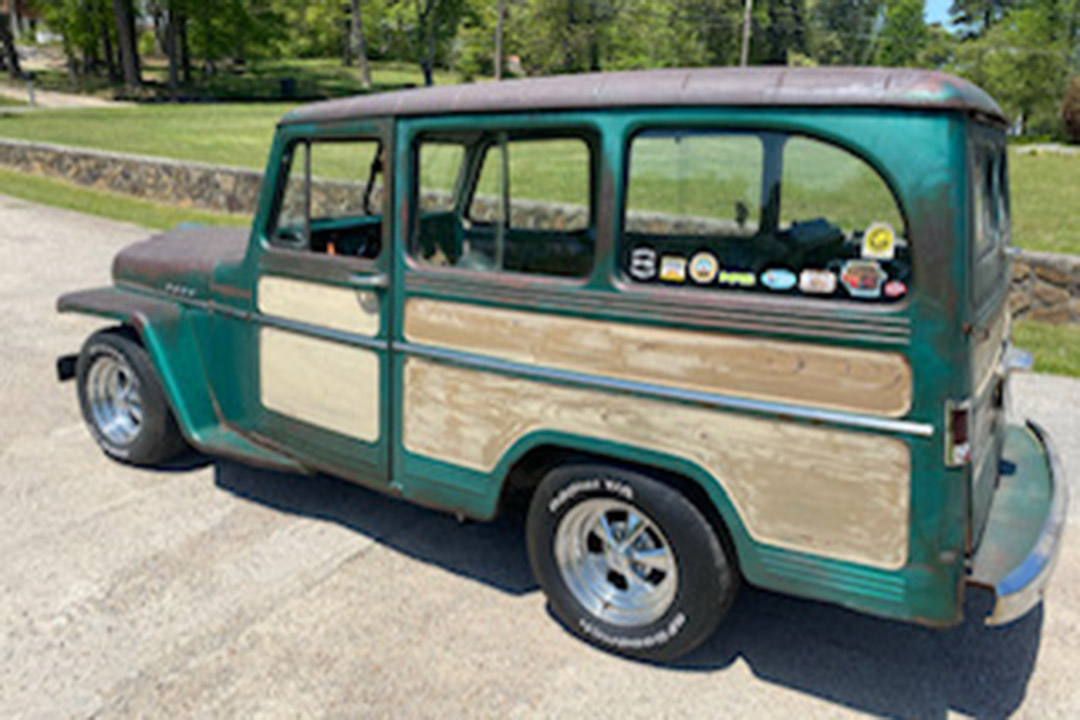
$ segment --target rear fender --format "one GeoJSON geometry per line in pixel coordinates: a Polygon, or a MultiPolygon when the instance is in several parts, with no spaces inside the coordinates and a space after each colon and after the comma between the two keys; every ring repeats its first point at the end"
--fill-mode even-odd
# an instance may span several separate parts
{"type": "Polygon", "coordinates": [[[204,435],[219,424],[195,329],[197,319],[192,317],[193,311],[175,302],[150,296],[124,288],[107,287],[64,294],[57,301],[58,312],[80,313],[111,319],[130,327],[137,333],[157,372],[178,425],[189,442],[196,446],[204,444],[204,435]]]}

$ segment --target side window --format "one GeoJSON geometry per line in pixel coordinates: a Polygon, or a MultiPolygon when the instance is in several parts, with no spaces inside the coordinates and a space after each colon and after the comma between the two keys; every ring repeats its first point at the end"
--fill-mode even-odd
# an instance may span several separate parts
{"type": "Polygon", "coordinates": [[[593,252],[591,205],[593,153],[585,139],[574,137],[515,138],[499,132],[486,134],[455,145],[439,138],[420,139],[416,152],[420,212],[415,225],[412,253],[422,263],[496,272],[512,272],[569,277],[585,276],[591,269],[593,252]],[[439,168],[445,166],[453,181],[440,176],[439,168]],[[451,186],[457,194],[449,198],[444,195],[451,186]]]}
{"type": "Polygon", "coordinates": [[[632,282],[686,287],[702,291],[729,290],[863,301],[892,301],[907,295],[910,280],[910,256],[903,218],[889,187],[873,168],[856,156],[829,143],[778,133],[650,132],[637,135],[630,146],[626,216],[621,253],[624,274],[632,282]]]}
{"type": "Polygon", "coordinates": [[[281,179],[280,198],[270,237],[271,244],[331,255],[372,258],[378,255],[381,244],[381,218],[384,189],[382,152],[380,143],[375,138],[298,142],[292,147],[281,179]]]}

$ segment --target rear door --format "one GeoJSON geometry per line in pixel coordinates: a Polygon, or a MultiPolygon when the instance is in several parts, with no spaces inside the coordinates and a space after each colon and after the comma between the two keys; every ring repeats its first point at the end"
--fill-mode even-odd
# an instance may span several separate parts
{"type": "Polygon", "coordinates": [[[970,252],[974,321],[972,412],[971,523],[973,547],[977,545],[982,534],[998,479],[999,461],[1004,434],[1004,378],[1001,371],[1002,357],[1009,334],[1009,319],[1007,299],[1009,283],[1006,250],[1010,241],[1010,232],[1005,139],[1003,131],[983,126],[974,126],[970,148],[971,200],[971,245],[970,252]]]}
{"type": "Polygon", "coordinates": [[[387,143],[387,125],[368,123],[347,127],[331,135],[305,136],[301,127],[288,142],[281,179],[258,263],[258,273],[254,283],[253,340],[258,344],[255,355],[256,431],[309,464],[342,476],[377,485],[388,482],[389,399],[388,394],[389,280],[388,186],[383,169],[387,143]]]}

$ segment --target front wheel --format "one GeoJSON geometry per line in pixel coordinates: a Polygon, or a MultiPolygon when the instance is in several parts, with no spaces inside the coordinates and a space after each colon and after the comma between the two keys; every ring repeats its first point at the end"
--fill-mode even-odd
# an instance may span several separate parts
{"type": "Polygon", "coordinates": [[[709,638],[725,615],[738,588],[738,576],[730,556],[713,527],[693,503],[675,488],[647,475],[614,466],[595,464],[576,464],[555,468],[544,478],[533,497],[527,523],[527,541],[531,564],[555,615],[574,632],[593,644],[622,654],[653,661],[668,661],[687,653],[709,638]]]}
{"type": "Polygon", "coordinates": [[[127,333],[119,328],[96,332],[84,344],[76,365],[77,390],[82,413],[92,435],[104,452],[114,458],[139,465],[154,465],[169,459],[187,447],[173,417],[155,370],[145,350],[127,333]]]}

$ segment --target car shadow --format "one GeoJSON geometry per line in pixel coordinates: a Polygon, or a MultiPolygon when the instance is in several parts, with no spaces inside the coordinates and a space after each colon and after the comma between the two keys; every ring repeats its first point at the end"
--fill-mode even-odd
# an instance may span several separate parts
{"type": "MultiPolygon", "coordinates": [[[[1041,606],[1020,621],[1001,628],[986,628],[979,620],[989,608],[986,595],[969,594],[965,623],[947,630],[936,630],[867,616],[832,605],[794,598],[744,586],[723,625],[714,637],[688,657],[662,667],[681,672],[719,672],[742,660],[761,679],[866,713],[899,718],[939,718],[955,711],[977,717],[1009,716],[1021,703],[1038,654],[1043,618],[1041,606]]],[[[460,523],[448,514],[430,510],[327,476],[306,477],[269,472],[226,461],[215,462],[215,481],[220,488],[237,496],[288,513],[335,522],[399,552],[517,596],[538,590],[527,561],[520,508],[493,523],[460,523]]]]}

